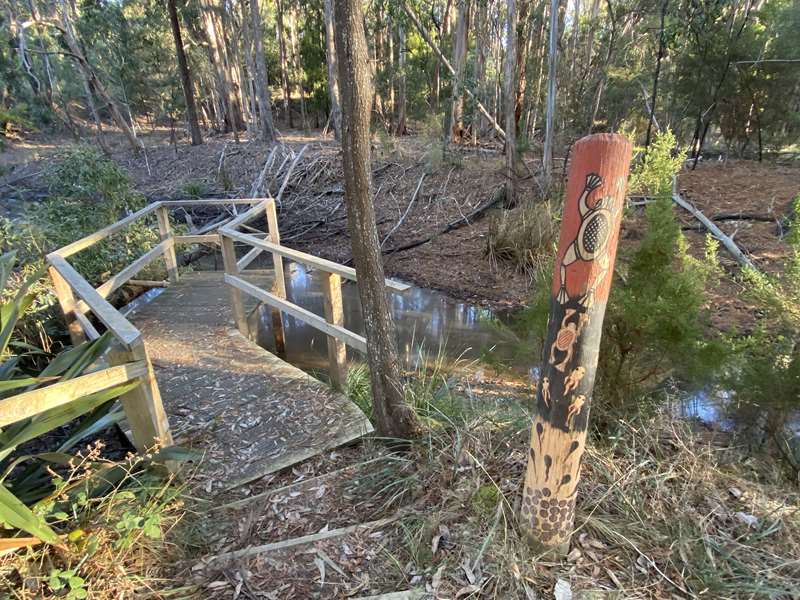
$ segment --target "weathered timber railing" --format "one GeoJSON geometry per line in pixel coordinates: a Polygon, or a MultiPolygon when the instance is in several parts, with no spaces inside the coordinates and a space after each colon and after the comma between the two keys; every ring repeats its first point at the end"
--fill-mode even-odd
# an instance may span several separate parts
{"type": "Polygon", "coordinates": [[[175,244],[220,243],[217,233],[200,235],[173,235],[169,220],[169,207],[192,205],[223,205],[252,204],[260,199],[219,200],[167,201],[153,203],[113,224],[53,252],[47,256],[49,272],[60,307],[64,315],[72,342],[76,344],[99,337],[100,333],[88,317],[89,312],[111,333],[115,342],[107,357],[110,367],[67,381],[7,398],[0,405],[0,427],[33,416],[51,408],[65,404],[83,396],[132,381],[140,384],[122,396],[121,401],[133,435],[133,441],[138,450],[144,450],[156,444],[171,445],[172,438],[157,383],[141,332],[107,301],[109,295],[131,280],[150,263],[163,257],[170,282],[178,282],[178,268],[175,244]],[[156,215],[160,240],[158,244],[95,289],[66,259],[91,247],[152,213],[156,215]]]}
{"type": "MultiPolygon", "coordinates": [[[[273,308],[272,321],[276,347],[280,353],[284,348],[284,337],[281,311],[288,314],[327,334],[330,376],[332,384],[340,389],[344,387],[347,373],[346,356],[346,344],[366,354],[366,338],[344,327],[341,278],[357,281],[355,269],[299,251],[281,246],[275,202],[272,198],[263,200],[219,229],[225,270],[224,280],[230,287],[232,309],[237,326],[246,336],[248,329],[242,294],[248,294],[273,308]],[[315,268],[321,272],[324,303],[324,318],[287,300],[283,263],[284,258],[315,268]],[[271,292],[263,290],[239,276],[264,250],[272,254],[275,275],[271,292]],[[267,231],[258,236],[240,231],[249,223],[262,215],[266,215],[267,231]],[[235,250],[235,241],[252,248],[237,261],[235,250]]],[[[388,289],[400,292],[407,290],[411,286],[388,279],[384,282],[388,289]]]]}
{"type": "MultiPolygon", "coordinates": [[[[346,380],[346,345],[366,353],[366,339],[344,327],[341,278],[356,281],[356,270],[343,265],[281,246],[275,202],[272,198],[255,199],[217,199],[155,202],[115,223],[49,254],[47,260],[56,295],[74,344],[99,337],[100,333],[89,317],[90,312],[111,334],[116,342],[107,357],[110,367],[67,381],[0,400],[0,427],[37,414],[89,394],[131,381],[141,383],[120,398],[138,450],[144,450],[156,444],[168,445],[172,443],[171,433],[152,365],[141,332],[108,302],[107,298],[150,264],[163,258],[170,283],[179,279],[176,249],[177,244],[217,244],[221,246],[225,268],[224,279],[230,289],[232,310],[237,327],[245,336],[249,334],[242,294],[246,293],[273,308],[273,329],[278,353],[284,350],[282,311],[327,334],[331,381],[337,387],[343,387],[346,380]],[[160,242],[95,289],[69,262],[68,258],[93,246],[152,213],[156,216],[160,242]],[[323,274],[324,318],[287,300],[283,263],[284,258],[318,269],[323,274]],[[169,208],[189,206],[253,205],[244,212],[216,225],[216,231],[176,236],[172,231],[169,219],[169,208]],[[242,278],[242,272],[264,251],[272,254],[275,276],[272,291],[263,290],[242,278]],[[266,231],[259,236],[239,231],[244,228],[255,232],[248,224],[262,215],[266,217],[266,231]],[[243,244],[252,248],[237,261],[235,243],[243,244]]],[[[401,292],[411,286],[387,279],[386,288],[401,292]]]]}

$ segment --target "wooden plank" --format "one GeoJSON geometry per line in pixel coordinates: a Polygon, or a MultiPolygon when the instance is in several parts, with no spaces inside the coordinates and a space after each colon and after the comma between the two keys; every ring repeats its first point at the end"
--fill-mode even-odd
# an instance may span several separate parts
{"type": "Polygon", "coordinates": [[[75,311],[75,318],[80,324],[85,334],[90,340],[94,340],[99,338],[100,334],[85,314],[75,311]]]}
{"type": "Polygon", "coordinates": [[[223,560],[235,560],[247,557],[309,544],[324,540],[382,527],[383,527],[403,517],[403,513],[399,513],[390,517],[369,522],[321,532],[268,544],[250,547],[239,550],[226,552],[205,558],[192,567],[192,571],[198,571],[213,563],[223,560]]]}
{"type": "Polygon", "coordinates": [[[143,340],[139,340],[128,348],[112,347],[108,353],[109,363],[113,365],[123,365],[132,361],[144,364],[145,368],[141,378],[141,384],[120,397],[121,402],[133,435],[133,443],[140,452],[150,451],[154,446],[167,447],[173,445],[172,435],[153,368],[148,356],[143,340]]]}
{"type": "Polygon", "coordinates": [[[155,202],[110,225],[61,248],[52,253],[63,258],[65,258],[89,247],[123,229],[138,219],[147,215],[162,206],[162,202],[155,202]]]}
{"type": "Polygon", "coordinates": [[[197,199],[175,200],[161,201],[160,204],[169,207],[192,206],[214,206],[237,205],[252,204],[264,199],[254,198],[235,198],[231,199],[219,198],[214,199],[197,199]]]}
{"type": "MultiPolygon", "coordinates": [[[[229,287],[230,297],[232,311],[237,328],[245,337],[249,337],[248,332],[247,319],[242,296],[241,291],[235,287],[229,287]]],[[[225,277],[238,275],[238,271],[233,240],[225,235],[221,235],[221,240],[224,268],[226,273],[225,277]]]]}
{"type": "Polygon", "coordinates": [[[53,284],[54,290],[67,326],[71,341],[73,345],[78,345],[87,339],[80,323],[76,318],[77,314],[75,298],[71,288],[67,282],[57,270],[51,266],[48,270],[53,284]]]}
{"type": "Polygon", "coordinates": [[[321,331],[342,341],[361,352],[366,353],[366,338],[339,326],[330,324],[323,318],[299,306],[257,287],[238,277],[226,273],[224,277],[225,282],[238,289],[274,307],[284,311],[321,331]]]}
{"type": "Polygon", "coordinates": [[[218,244],[220,243],[218,234],[202,234],[200,235],[180,235],[174,237],[176,244],[218,244]]]}
{"type": "Polygon", "coordinates": [[[94,314],[112,333],[124,346],[128,347],[140,338],[140,332],[92,287],[62,256],[53,253],[47,256],[48,261],[58,272],[80,298],[84,300],[94,314]]]}
{"type": "MultiPolygon", "coordinates": [[[[283,260],[282,256],[276,253],[272,253],[274,274],[272,293],[281,299],[287,299],[283,260]]],[[[272,200],[264,202],[265,213],[267,224],[267,236],[270,242],[280,246],[280,236],[277,217],[276,202],[272,200]]],[[[273,309],[272,316],[272,327],[277,355],[285,355],[285,335],[281,312],[273,309]]],[[[306,148],[304,147],[297,159],[306,148]]]]}
{"type": "Polygon", "coordinates": [[[271,198],[269,199],[253,199],[252,202],[259,202],[257,204],[228,222],[224,227],[233,229],[243,223],[247,223],[256,218],[264,211],[266,202],[274,202],[271,198]]]}
{"type": "MultiPolygon", "coordinates": [[[[338,274],[330,273],[324,273],[322,281],[322,287],[324,299],[324,309],[326,321],[330,324],[343,327],[344,323],[344,318],[341,288],[341,278],[338,274]]],[[[329,364],[329,372],[332,385],[335,389],[344,390],[346,385],[347,377],[347,365],[346,344],[329,335],[327,341],[329,364]]]]}
{"type": "MultiPolygon", "coordinates": [[[[128,282],[146,266],[157,259],[171,248],[174,248],[174,240],[170,238],[163,241],[154,247],[101,285],[96,288],[97,292],[104,298],[105,298],[128,282]]],[[[79,311],[85,313],[85,307],[79,304],[79,311]]]]}
{"type": "Polygon", "coordinates": [[[168,209],[162,205],[156,210],[160,239],[164,242],[169,241],[172,243],[163,249],[163,254],[169,281],[173,283],[177,283],[179,277],[177,260],[170,222],[168,209]]]}
{"type": "Polygon", "coordinates": [[[0,401],[0,427],[4,427],[10,424],[36,415],[53,408],[67,404],[85,396],[119,385],[143,376],[147,374],[147,366],[144,361],[139,360],[99,371],[61,382],[42,388],[22,393],[0,401]]]}
{"type": "Polygon", "coordinates": [[[240,272],[246,269],[263,251],[262,249],[258,248],[253,248],[243,257],[237,261],[237,268],[240,272]]]}
{"type": "MultiPolygon", "coordinates": [[[[331,273],[335,273],[346,279],[357,281],[356,271],[352,268],[296,250],[264,240],[260,240],[253,236],[236,231],[225,226],[220,231],[237,241],[278,254],[284,257],[331,273]]],[[[394,291],[402,292],[407,290],[412,286],[387,278],[385,282],[386,287],[394,291]]]]}

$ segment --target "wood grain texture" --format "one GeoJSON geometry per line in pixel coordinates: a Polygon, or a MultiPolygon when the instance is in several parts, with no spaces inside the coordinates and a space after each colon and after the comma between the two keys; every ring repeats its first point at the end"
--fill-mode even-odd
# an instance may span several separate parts
{"type": "Polygon", "coordinates": [[[145,376],[147,372],[147,366],[145,362],[140,360],[88,374],[34,390],[15,395],[0,401],[0,427],[4,427],[10,424],[36,415],[47,410],[61,406],[83,397],[133,380],[145,376]]]}

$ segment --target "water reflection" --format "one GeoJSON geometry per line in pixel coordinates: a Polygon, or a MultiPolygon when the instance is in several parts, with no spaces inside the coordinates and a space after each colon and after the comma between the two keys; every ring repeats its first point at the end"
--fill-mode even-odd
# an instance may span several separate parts
{"type": "MultiPolygon", "coordinates": [[[[453,300],[435,291],[413,287],[402,293],[390,293],[391,308],[398,332],[398,346],[406,366],[413,367],[419,363],[422,352],[435,355],[441,347],[448,358],[478,359],[484,352],[491,351],[501,359],[511,359],[511,348],[512,335],[493,326],[490,322],[494,315],[491,310],[453,300]]],[[[325,370],[327,366],[326,335],[295,318],[284,314],[287,360],[303,369],[325,370]]],[[[289,263],[286,269],[287,296],[290,301],[319,315],[324,314],[323,300],[318,273],[307,269],[304,265],[289,263]]],[[[364,336],[364,326],[356,284],[343,280],[342,291],[345,328],[364,336]]],[[[275,350],[271,328],[271,308],[262,305],[250,316],[249,324],[257,343],[268,350],[275,350]]],[[[348,349],[348,356],[359,359],[357,351],[348,349]]]]}

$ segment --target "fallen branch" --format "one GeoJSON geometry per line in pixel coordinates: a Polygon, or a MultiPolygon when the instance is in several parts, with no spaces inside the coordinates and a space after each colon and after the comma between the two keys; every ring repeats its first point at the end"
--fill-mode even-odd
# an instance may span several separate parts
{"type": "Polygon", "coordinates": [[[277,150],[278,146],[274,146],[267,158],[261,171],[259,175],[253,183],[251,187],[250,196],[248,197],[254,198],[262,186],[264,178],[268,170],[272,163],[275,154],[277,150]]]}
{"type": "Polygon", "coordinates": [[[218,561],[235,560],[255,555],[267,553],[303,545],[311,544],[316,542],[385,526],[401,518],[405,513],[400,512],[390,517],[369,522],[317,533],[263,545],[247,547],[240,550],[226,552],[204,558],[192,567],[192,571],[199,571],[218,561]]]}
{"type": "Polygon", "coordinates": [[[307,143],[302,148],[291,163],[280,188],[275,198],[276,203],[279,205],[283,194],[293,172],[296,166],[300,159],[303,155],[308,147],[307,143]]]}
{"type": "Polygon", "coordinates": [[[756,269],[756,267],[738,246],[734,243],[733,239],[726,235],[709,219],[700,211],[689,202],[681,197],[677,190],[677,180],[673,177],[673,189],[672,198],[674,202],[691,213],[697,220],[701,222],[710,233],[721,242],[726,249],[742,267],[756,269]]]}
{"type": "Polygon", "coordinates": [[[408,205],[404,213],[392,229],[386,235],[380,245],[380,248],[383,248],[386,242],[396,230],[400,227],[407,217],[420,192],[423,182],[426,176],[426,172],[423,172],[420,178],[416,188],[408,205]]]}
{"type": "Polygon", "coordinates": [[[410,242],[403,245],[391,248],[387,250],[383,250],[383,254],[391,254],[411,249],[426,244],[439,236],[470,224],[472,220],[479,218],[487,211],[494,206],[505,199],[504,186],[499,186],[488,201],[478,207],[471,212],[450,223],[426,238],[410,242]]]}

